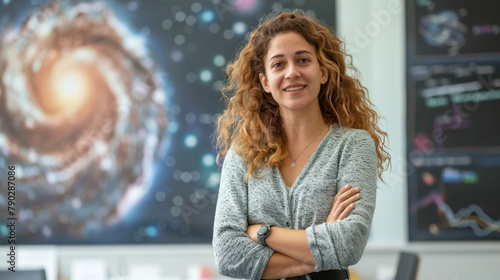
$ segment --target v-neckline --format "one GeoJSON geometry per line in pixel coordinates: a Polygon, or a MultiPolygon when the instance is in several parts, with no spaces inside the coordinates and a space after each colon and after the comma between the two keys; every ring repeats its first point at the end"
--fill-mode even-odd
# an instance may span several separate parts
{"type": "Polygon", "coordinates": [[[293,190],[298,183],[302,178],[304,175],[302,174],[306,172],[305,170],[309,169],[309,165],[310,165],[313,158],[315,158],[318,150],[323,144],[323,143],[327,137],[332,131],[332,125],[328,125],[330,126],[328,131],[323,137],[323,138],[315,149],[311,156],[308,159],[306,163],[299,173],[299,174],[290,187],[287,186],[284,179],[282,174],[278,167],[274,167],[278,173],[280,178],[281,184],[286,188],[287,192],[289,192],[293,190]]]}

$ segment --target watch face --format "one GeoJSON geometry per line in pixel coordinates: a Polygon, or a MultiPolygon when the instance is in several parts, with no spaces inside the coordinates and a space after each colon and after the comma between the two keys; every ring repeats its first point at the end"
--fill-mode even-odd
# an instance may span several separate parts
{"type": "Polygon", "coordinates": [[[261,226],[257,232],[258,235],[266,235],[269,231],[270,230],[269,227],[265,226],[262,226],[262,228],[261,226]]]}

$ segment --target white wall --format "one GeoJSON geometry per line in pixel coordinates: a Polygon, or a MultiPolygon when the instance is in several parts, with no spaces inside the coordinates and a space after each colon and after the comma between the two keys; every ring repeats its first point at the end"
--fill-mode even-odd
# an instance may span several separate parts
{"type": "Polygon", "coordinates": [[[388,244],[393,245],[402,245],[406,240],[406,192],[405,125],[406,119],[405,100],[404,35],[404,7],[402,1],[396,0],[339,0],[337,5],[338,15],[338,34],[345,41],[348,53],[352,54],[355,65],[361,73],[361,79],[364,85],[368,88],[371,100],[382,117],[381,125],[388,134],[390,152],[392,159],[392,169],[384,174],[384,182],[379,182],[376,213],[370,241],[378,245],[388,244]]]}
{"type": "Polygon", "coordinates": [[[381,124],[389,135],[389,143],[392,159],[392,170],[384,174],[385,185],[380,182],[377,197],[377,204],[369,243],[361,262],[352,268],[364,279],[377,279],[377,274],[387,268],[394,270],[397,264],[399,251],[406,250],[419,253],[421,260],[419,279],[425,280],[500,279],[500,242],[455,242],[409,243],[407,236],[407,191],[405,148],[406,122],[405,55],[405,0],[337,0],[338,34],[345,40],[348,50],[354,57],[354,63],[361,73],[364,85],[368,87],[371,99],[384,119],[381,124]]]}

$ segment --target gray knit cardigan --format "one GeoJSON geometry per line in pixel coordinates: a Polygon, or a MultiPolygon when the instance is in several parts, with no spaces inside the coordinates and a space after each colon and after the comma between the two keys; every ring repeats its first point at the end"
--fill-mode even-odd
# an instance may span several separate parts
{"type": "Polygon", "coordinates": [[[373,140],[367,131],[355,129],[344,130],[336,125],[332,125],[329,131],[314,152],[291,187],[286,186],[278,169],[267,166],[255,174],[259,176],[265,175],[262,179],[256,179],[251,175],[246,183],[243,179],[247,170],[240,156],[232,150],[228,152],[222,168],[220,189],[216,209],[213,240],[214,252],[217,270],[223,275],[235,278],[252,279],[260,279],[267,263],[274,251],[251,240],[245,232],[249,224],[263,224],[294,229],[305,229],[309,247],[314,258],[316,272],[326,269],[344,269],[360,260],[367,242],[376,200],[377,156],[373,140]],[[345,219],[336,223],[325,223],[333,202],[334,196],[346,184],[360,187],[361,199],[355,203],[355,208],[345,219]]]}

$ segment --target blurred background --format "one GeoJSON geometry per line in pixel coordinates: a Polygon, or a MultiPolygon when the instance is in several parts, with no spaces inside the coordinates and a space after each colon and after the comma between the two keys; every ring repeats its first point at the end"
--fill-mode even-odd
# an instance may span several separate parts
{"type": "Polygon", "coordinates": [[[500,271],[496,264],[500,263],[500,185],[500,110],[500,20],[494,14],[500,7],[495,1],[307,0],[260,1],[256,0],[40,1],[2,0],[0,4],[0,251],[0,269],[10,268],[10,241],[16,240],[16,270],[45,267],[49,279],[205,279],[220,277],[215,270],[211,245],[213,220],[220,175],[211,137],[217,119],[223,107],[220,91],[225,81],[224,67],[245,43],[251,30],[270,12],[284,12],[299,8],[333,28],[344,41],[376,108],[383,117],[380,124],[388,133],[393,165],[379,184],[376,210],[368,246],[360,263],[352,268],[354,277],[361,279],[394,279],[399,251],[414,251],[420,256],[419,279],[495,279],[500,271]]]}

